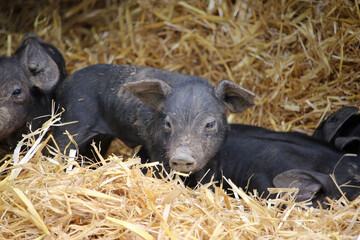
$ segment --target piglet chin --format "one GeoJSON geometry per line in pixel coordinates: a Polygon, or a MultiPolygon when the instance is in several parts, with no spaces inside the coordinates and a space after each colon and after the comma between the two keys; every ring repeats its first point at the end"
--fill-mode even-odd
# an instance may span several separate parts
{"type": "Polygon", "coordinates": [[[8,109],[4,107],[1,107],[0,110],[0,140],[4,139],[9,136],[12,130],[11,124],[10,123],[11,115],[8,109]]]}

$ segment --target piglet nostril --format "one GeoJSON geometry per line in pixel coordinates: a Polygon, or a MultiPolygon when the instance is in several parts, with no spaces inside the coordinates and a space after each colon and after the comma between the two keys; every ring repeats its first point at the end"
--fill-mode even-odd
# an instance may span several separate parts
{"type": "Polygon", "coordinates": [[[172,163],[175,165],[183,165],[190,166],[194,164],[195,163],[194,158],[190,157],[189,158],[185,157],[180,157],[174,156],[176,157],[172,157],[170,161],[172,163]]]}

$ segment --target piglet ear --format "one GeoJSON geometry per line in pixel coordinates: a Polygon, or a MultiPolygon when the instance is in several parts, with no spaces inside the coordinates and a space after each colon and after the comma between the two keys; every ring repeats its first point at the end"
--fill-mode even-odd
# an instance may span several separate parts
{"type": "Polygon", "coordinates": [[[44,92],[49,92],[53,90],[59,81],[60,77],[60,71],[57,65],[54,61],[48,54],[45,49],[41,45],[38,39],[34,38],[30,38],[27,42],[22,43],[22,45],[18,52],[16,53],[19,59],[21,64],[25,67],[25,69],[28,74],[30,82],[30,87],[36,87],[44,92]]]}
{"type": "Polygon", "coordinates": [[[320,190],[323,188],[327,188],[327,182],[332,180],[330,178],[328,175],[313,171],[294,169],[283,172],[274,177],[273,183],[276,188],[298,188],[299,190],[298,194],[295,201],[300,201],[311,200],[315,198],[318,193],[322,192],[325,194],[326,190],[322,191],[320,190]]]}
{"type": "Polygon", "coordinates": [[[334,143],[336,148],[337,148],[349,153],[359,153],[360,151],[360,137],[356,136],[349,136],[347,137],[338,137],[336,138],[334,143]]]}
{"type": "Polygon", "coordinates": [[[171,92],[171,87],[166,83],[163,80],[151,78],[148,79],[132,82],[125,83],[124,86],[126,88],[136,97],[141,101],[146,104],[150,107],[160,112],[164,107],[164,103],[166,98],[171,92]]]}
{"type": "Polygon", "coordinates": [[[227,80],[222,80],[215,88],[215,93],[217,97],[224,100],[227,107],[231,112],[236,113],[241,112],[246,109],[254,105],[253,98],[254,100],[255,94],[248,90],[231,81],[227,80]]]}
{"type": "Polygon", "coordinates": [[[313,135],[313,137],[323,139],[328,142],[331,142],[339,131],[343,128],[347,128],[349,124],[346,124],[350,118],[358,112],[358,108],[356,107],[344,107],[340,109],[339,109],[323,122],[322,123],[315,131],[313,135]]]}

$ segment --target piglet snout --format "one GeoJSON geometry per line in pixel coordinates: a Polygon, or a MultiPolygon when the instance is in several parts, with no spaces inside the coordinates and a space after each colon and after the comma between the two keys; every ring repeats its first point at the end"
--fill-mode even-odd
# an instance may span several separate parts
{"type": "Polygon", "coordinates": [[[191,153],[188,148],[184,147],[178,147],[174,152],[171,157],[170,160],[170,167],[175,170],[180,172],[187,173],[194,171],[196,169],[197,165],[195,158],[191,155],[191,153]]]}

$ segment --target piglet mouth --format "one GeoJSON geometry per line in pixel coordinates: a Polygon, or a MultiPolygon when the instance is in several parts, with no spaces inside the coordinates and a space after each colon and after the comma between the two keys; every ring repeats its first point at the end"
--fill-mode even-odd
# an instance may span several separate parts
{"type": "Polygon", "coordinates": [[[194,172],[198,171],[198,165],[196,159],[191,153],[190,149],[186,147],[180,147],[176,148],[170,159],[169,164],[172,169],[179,172],[186,173],[194,172]]]}

